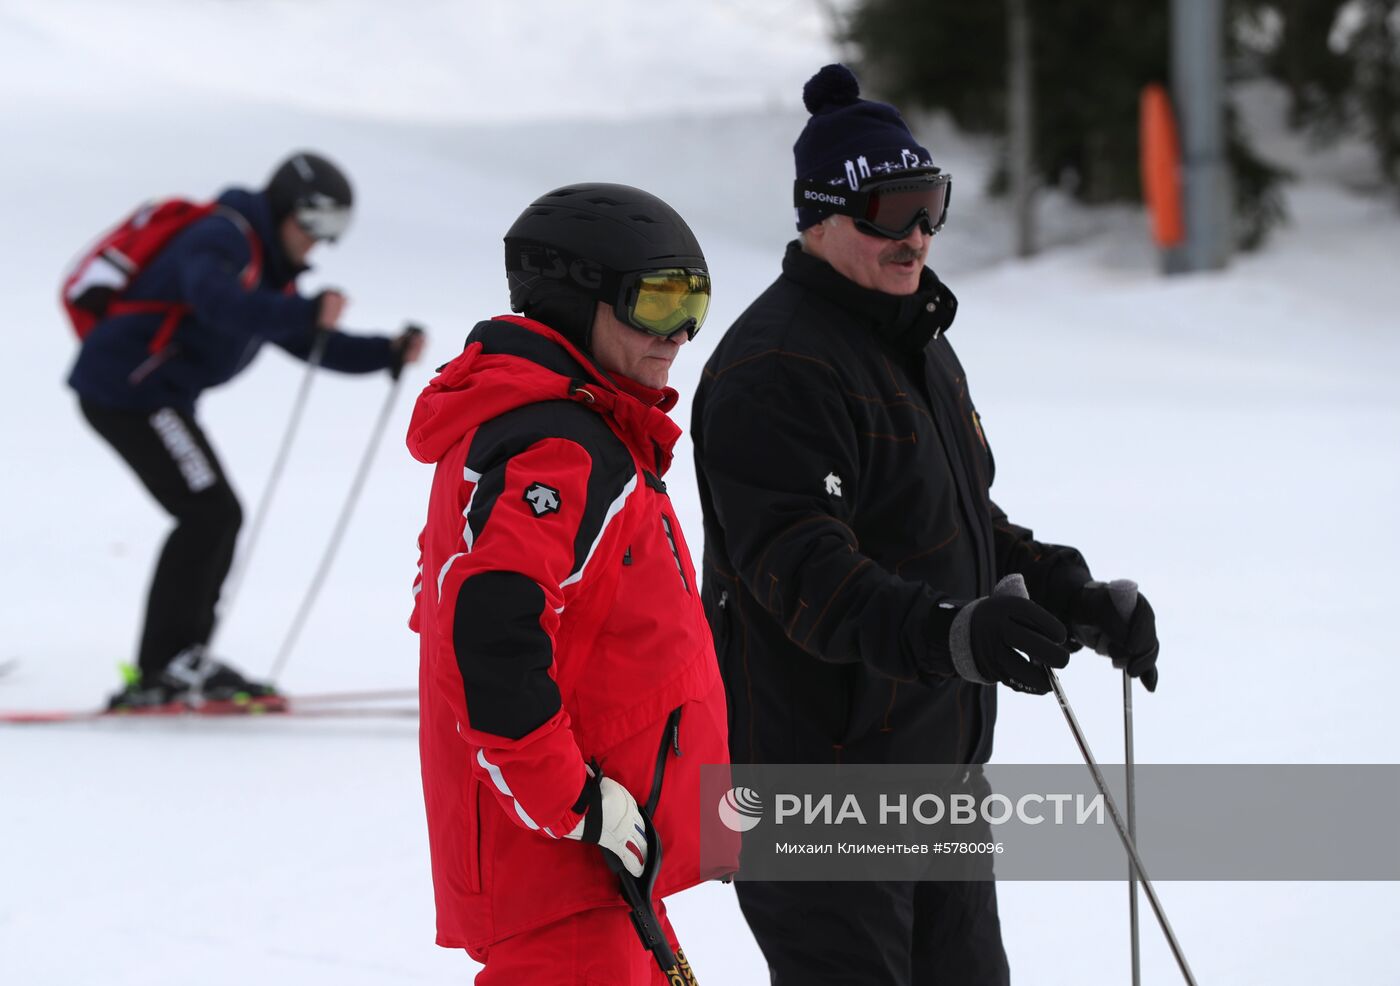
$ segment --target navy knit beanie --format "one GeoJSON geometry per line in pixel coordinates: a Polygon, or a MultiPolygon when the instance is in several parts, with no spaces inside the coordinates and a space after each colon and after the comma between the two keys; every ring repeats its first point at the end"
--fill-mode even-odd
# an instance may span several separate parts
{"type": "MultiPolygon", "coordinates": [[[[858,190],[863,180],[909,170],[933,167],[930,153],[918,144],[896,108],[889,104],[859,99],[859,82],[845,65],[833,64],[824,67],[804,85],[803,100],[812,115],[793,147],[797,180],[814,180],[858,190]]],[[[831,210],[804,206],[797,209],[797,227],[800,231],[823,220],[831,210]]]]}

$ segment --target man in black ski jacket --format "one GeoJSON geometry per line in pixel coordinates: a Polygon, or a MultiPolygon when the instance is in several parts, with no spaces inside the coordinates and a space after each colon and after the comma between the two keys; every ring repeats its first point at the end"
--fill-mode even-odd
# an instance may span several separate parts
{"type": "MultiPolygon", "coordinates": [[[[892,106],[860,99],[857,81],[844,66],[828,66],[808,82],[803,96],[812,117],[795,145],[799,240],[788,245],[780,276],[731,327],[708,362],[695,400],[692,424],[705,534],[703,595],[728,691],[732,759],[737,763],[985,763],[991,752],[998,683],[1036,694],[1050,691],[1045,666],[1063,667],[1075,645],[1065,627],[1154,688],[1157,645],[1153,612],[1142,595],[1125,617],[1074,548],[1039,543],[989,498],[995,464],[960,365],[946,337],[958,305],[954,296],[924,264],[932,238],[946,218],[951,176],[940,172],[892,106]],[[1022,575],[1031,599],[992,593],[999,580],[1022,575]]],[[[1001,985],[1009,980],[989,863],[980,882],[736,883],[740,904],[779,986],[801,983],[1001,985]]]]}

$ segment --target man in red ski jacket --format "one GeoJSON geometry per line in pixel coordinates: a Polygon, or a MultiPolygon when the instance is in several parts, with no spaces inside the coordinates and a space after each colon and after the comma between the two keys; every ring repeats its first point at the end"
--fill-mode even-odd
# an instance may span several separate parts
{"type": "Polygon", "coordinates": [[[424,531],[411,627],[421,636],[421,753],[440,946],[464,948],[485,966],[476,983],[664,983],[638,939],[609,868],[595,842],[638,876],[650,851],[641,814],[645,805],[665,853],[655,888],[656,900],[734,868],[731,860],[702,873],[699,856],[699,766],[728,761],[725,698],[690,556],[663,481],[680,428],[667,416],[678,396],[665,386],[671,361],[704,320],[710,281],[698,243],[680,216],[656,197],[627,186],[587,184],[557,189],[533,203],[505,236],[512,308],[528,317],[504,316],[476,325],[462,354],[443,368],[418,399],[407,440],[413,456],[436,466],[424,531]]]}

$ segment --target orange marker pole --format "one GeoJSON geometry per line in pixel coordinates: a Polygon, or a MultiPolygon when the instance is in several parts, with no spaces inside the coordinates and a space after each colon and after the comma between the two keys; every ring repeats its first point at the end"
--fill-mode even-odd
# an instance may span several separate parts
{"type": "Polygon", "coordinates": [[[1143,194],[1150,216],[1154,241],[1163,249],[1180,246],[1185,238],[1182,202],[1180,148],[1176,124],[1168,94],[1161,84],[1150,84],[1143,89],[1140,99],[1140,163],[1143,194]]]}

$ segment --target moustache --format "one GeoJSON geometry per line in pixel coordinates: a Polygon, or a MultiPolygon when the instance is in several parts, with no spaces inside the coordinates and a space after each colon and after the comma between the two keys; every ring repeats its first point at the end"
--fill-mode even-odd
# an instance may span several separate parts
{"type": "Polygon", "coordinates": [[[922,259],[922,252],[908,246],[900,245],[883,257],[884,261],[890,263],[901,263],[918,261],[922,259]]]}

